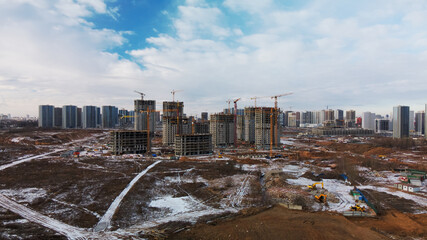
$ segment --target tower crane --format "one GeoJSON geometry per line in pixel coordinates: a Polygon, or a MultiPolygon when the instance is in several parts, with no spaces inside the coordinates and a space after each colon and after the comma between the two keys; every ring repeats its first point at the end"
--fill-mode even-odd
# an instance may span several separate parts
{"type": "Polygon", "coordinates": [[[256,109],[256,100],[262,98],[269,98],[265,96],[263,97],[258,97],[256,96],[249,99],[254,100],[255,107],[256,109]]]}
{"type": "Polygon", "coordinates": [[[226,101],[228,104],[228,114],[231,114],[231,109],[230,105],[233,100],[230,100],[230,99],[226,101]]]}
{"type": "MultiPolygon", "coordinates": [[[[278,94],[280,95],[271,96],[271,99],[274,99],[274,114],[273,113],[273,109],[271,109],[270,118],[270,157],[272,157],[273,143],[273,134],[276,138],[278,135],[278,98],[280,97],[287,96],[293,94],[292,92],[288,92],[290,93],[278,94]],[[274,119],[276,120],[273,120],[273,114],[274,116],[275,114],[274,119]],[[274,134],[273,132],[273,128],[274,128],[274,134]],[[273,127],[273,122],[274,122],[274,126],[273,127]]],[[[275,145],[277,148],[277,141],[275,141],[275,145]]]]}
{"type": "Polygon", "coordinates": [[[135,92],[141,95],[141,99],[142,101],[145,95],[144,93],[134,90],[134,92],[135,92]]]}
{"type": "Polygon", "coordinates": [[[234,144],[237,149],[237,102],[242,99],[240,98],[233,100],[234,104],[234,144]]]}
{"type": "Polygon", "coordinates": [[[173,96],[173,103],[175,100],[175,93],[177,92],[181,92],[184,90],[172,90],[171,92],[173,96]]]}
{"type": "Polygon", "coordinates": [[[270,98],[275,100],[275,109],[277,112],[278,98],[280,97],[287,96],[293,94],[293,92],[289,92],[289,93],[282,94],[274,96],[270,96],[272,97],[270,98]]]}

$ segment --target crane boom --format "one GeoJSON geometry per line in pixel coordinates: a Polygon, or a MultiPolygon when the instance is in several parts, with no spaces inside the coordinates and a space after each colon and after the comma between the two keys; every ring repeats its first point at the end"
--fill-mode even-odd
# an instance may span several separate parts
{"type": "Polygon", "coordinates": [[[142,101],[145,95],[144,93],[134,90],[134,92],[135,92],[141,95],[141,99],[142,101]]]}
{"type": "Polygon", "coordinates": [[[264,98],[268,98],[271,96],[264,96],[260,97],[256,96],[249,99],[254,100],[255,100],[255,109],[256,107],[256,100],[259,99],[264,98]]]}
{"type": "Polygon", "coordinates": [[[290,93],[279,94],[281,95],[270,96],[272,97],[270,98],[275,100],[275,109],[277,112],[277,99],[280,97],[287,96],[293,94],[293,92],[288,92],[290,93]]]}

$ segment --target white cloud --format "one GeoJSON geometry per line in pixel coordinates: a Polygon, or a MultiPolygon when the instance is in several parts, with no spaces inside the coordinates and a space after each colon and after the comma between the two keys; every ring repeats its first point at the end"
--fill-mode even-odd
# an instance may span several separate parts
{"type": "Polygon", "coordinates": [[[174,25],[177,31],[178,36],[183,39],[191,39],[203,35],[217,37],[221,38],[229,36],[230,30],[219,25],[219,21],[222,13],[218,8],[212,7],[206,7],[184,6],[179,6],[179,18],[174,20],[174,25]]]}
{"type": "MultiPolygon", "coordinates": [[[[228,0],[218,3],[207,1],[190,0],[175,9],[162,10],[162,14],[171,21],[172,31],[158,33],[146,39],[148,47],[127,50],[132,60],[121,59],[117,54],[108,51],[127,42],[126,35],[133,32],[119,32],[109,29],[97,29],[88,19],[96,14],[108,15],[112,12],[119,17],[119,9],[113,10],[103,1],[58,1],[55,6],[49,1],[0,1],[0,103],[2,111],[13,111],[18,108],[25,112],[36,111],[36,107],[27,103],[84,104],[111,104],[132,108],[132,90],[139,90],[146,93],[147,97],[159,100],[170,99],[170,89],[184,89],[176,97],[185,101],[185,111],[191,114],[207,110],[213,112],[226,107],[225,100],[236,97],[247,98],[239,102],[239,106],[252,105],[249,97],[273,95],[293,91],[293,95],[280,99],[279,106],[288,109],[319,109],[331,104],[345,110],[346,106],[361,105],[370,110],[389,112],[394,104],[412,104],[416,106],[425,99],[427,88],[427,31],[422,24],[427,7],[427,1],[417,0],[407,2],[387,0],[354,2],[333,0],[321,0],[309,2],[302,7],[286,8],[287,2],[228,0]]],[[[272,105],[271,99],[258,100],[260,105],[272,105]]]]}
{"type": "MultiPolygon", "coordinates": [[[[217,19],[224,14],[221,9],[208,6],[179,6],[180,16],[174,20],[177,37],[165,34],[147,39],[154,47],[132,51],[132,55],[147,68],[144,72],[160,77],[159,81],[189,90],[182,94],[190,100],[201,102],[205,101],[220,106],[226,107],[225,100],[233,96],[244,97],[272,95],[292,91],[296,93],[283,100],[283,107],[292,105],[298,109],[318,109],[338,103],[342,107],[358,104],[372,107],[373,101],[382,104],[385,113],[392,106],[400,103],[403,94],[410,94],[412,103],[416,105],[414,95],[420,100],[427,87],[424,80],[427,76],[423,67],[426,63],[426,30],[417,26],[422,20],[421,12],[427,9],[426,5],[419,2],[407,5],[394,1],[383,1],[379,4],[368,2],[347,6],[342,2],[327,0],[311,3],[298,10],[285,10],[272,1],[247,1],[225,0],[223,6],[236,12],[245,12],[258,15],[256,25],[251,21],[244,25],[238,25],[238,31],[230,30],[217,19]],[[215,27],[227,30],[225,35],[232,38],[221,39],[216,34],[208,35],[205,31],[214,32],[215,27]],[[385,6],[380,13],[378,7],[381,3],[385,6]],[[375,14],[381,15],[375,20],[375,14]]],[[[193,112],[197,112],[208,106],[193,104],[193,112]]],[[[240,105],[251,105],[252,101],[244,100],[240,105]]],[[[261,100],[261,104],[272,104],[270,100],[261,100]]]]}
{"type": "MultiPolygon", "coordinates": [[[[141,80],[142,73],[138,65],[128,60],[122,59],[116,54],[112,54],[105,51],[123,44],[127,41],[123,36],[132,32],[119,32],[109,29],[93,29],[91,22],[86,22],[85,17],[95,14],[109,14],[106,5],[101,1],[59,1],[54,4],[50,1],[41,1],[0,1],[0,8],[0,72],[0,96],[2,100],[1,112],[16,115],[22,115],[26,113],[37,114],[37,105],[50,103],[59,106],[66,104],[86,105],[93,104],[98,105],[113,104],[110,98],[115,94],[128,94],[144,80],[141,80]]],[[[126,106],[132,106],[131,102],[122,101],[115,104],[126,106]]]]}
{"type": "Polygon", "coordinates": [[[246,11],[253,14],[254,13],[265,13],[265,11],[271,10],[273,0],[252,0],[248,1],[244,0],[225,0],[223,5],[235,11],[246,11]]]}

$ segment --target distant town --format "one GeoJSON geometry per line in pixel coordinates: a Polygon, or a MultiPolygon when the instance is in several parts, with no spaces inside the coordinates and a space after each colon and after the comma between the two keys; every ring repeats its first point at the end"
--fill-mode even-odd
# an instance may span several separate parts
{"type": "MultiPolygon", "coordinates": [[[[118,144],[113,151],[118,154],[131,153],[143,153],[150,152],[148,139],[156,133],[162,133],[162,144],[166,146],[174,146],[178,155],[193,155],[211,153],[214,147],[223,147],[235,145],[240,141],[250,144],[259,149],[277,148],[280,140],[282,129],[287,127],[294,128],[309,129],[304,133],[325,136],[373,136],[374,134],[396,138],[405,138],[425,135],[427,103],[425,111],[412,111],[409,106],[395,106],[391,115],[382,116],[371,112],[362,112],[358,118],[354,110],[328,109],[317,111],[284,111],[276,107],[279,98],[293,93],[289,93],[271,97],[275,102],[275,107],[256,106],[242,109],[238,108],[237,104],[240,99],[228,100],[229,107],[218,113],[201,112],[200,118],[193,116],[187,116],[184,111],[184,102],[174,101],[164,101],[162,110],[156,110],[156,100],[146,100],[140,91],[141,99],[134,100],[134,110],[119,109],[114,106],[87,106],[79,107],[71,105],[60,107],[49,105],[39,105],[38,127],[42,128],[85,129],[117,129],[114,142],[118,144]],[[138,135],[143,138],[144,146],[122,146],[123,142],[115,141],[123,138],[124,129],[128,135],[133,131],[132,138],[138,135]],[[193,141],[207,142],[198,147],[205,146],[207,149],[194,149],[188,152],[182,152],[182,149],[190,149],[182,145],[191,138],[197,138],[193,141]],[[234,102],[234,106],[229,105],[234,102]]],[[[171,91],[173,98],[175,98],[175,91],[171,91]]]]}

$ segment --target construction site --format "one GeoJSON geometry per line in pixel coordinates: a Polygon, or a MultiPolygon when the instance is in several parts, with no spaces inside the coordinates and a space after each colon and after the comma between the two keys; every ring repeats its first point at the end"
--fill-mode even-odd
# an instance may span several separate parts
{"type": "Polygon", "coordinates": [[[4,129],[0,133],[0,239],[316,239],[427,239],[427,189],[426,185],[427,157],[427,141],[420,138],[412,139],[410,146],[389,138],[360,131],[334,134],[314,131],[308,128],[280,127],[278,99],[291,93],[268,97],[274,101],[274,107],[256,106],[245,107],[239,114],[237,104],[240,99],[229,100],[228,110],[200,119],[185,115],[184,102],[175,101],[175,89],[171,101],[164,101],[160,122],[153,117],[157,112],[155,100],[144,100],[145,94],[138,92],[142,98],[134,101],[135,115],[120,118],[134,118],[134,125],[126,129],[107,130],[99,129],[46,129],[36,128],[4,129]]]}

